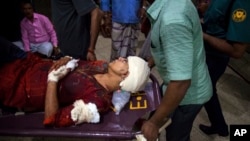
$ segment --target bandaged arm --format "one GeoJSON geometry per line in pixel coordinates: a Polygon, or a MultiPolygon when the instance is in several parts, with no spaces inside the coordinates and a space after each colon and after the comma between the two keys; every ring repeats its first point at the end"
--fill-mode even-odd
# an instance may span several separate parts
{"type": "Polygon", "coordinates": [[[76,68],[77,66],[78,59],[77,61],[73,59],[74,60],[69,61],[66,65],[62,66],[56,70],[54,70],[48,74],[48,78],[46,94],[45,99],[45,119],[46,119],[57,113],[59,107],[57,95],[57,89],[58,81],[66,75],[68,75],[66,74],[76,68]]]}
{"type": "Polygon", "coordinates": [[[86,103],[85,104],[83,100],[77,100],[71,105],[65,107],[59,110],[59,106],[57,96],[57,82],[51,81],[49,81],[48,84],[46,96],[45,101],[45,115],[43,125],[51,127],[51,126],[60,127],[69,126],[84,123],[82,122],[91,123],[98,123],[100,120],[100,116],[97,108],[95,104],[91,103],[86,103]]]}

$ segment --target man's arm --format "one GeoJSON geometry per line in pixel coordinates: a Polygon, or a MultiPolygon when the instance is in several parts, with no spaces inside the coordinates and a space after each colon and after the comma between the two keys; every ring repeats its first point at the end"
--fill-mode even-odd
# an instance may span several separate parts
{"type": "Polygon", "coordinates": [[[21,27],[22,41],[24,45],[24,50],[26,51],[30,51],[30,43],[28,37],[28,32],[25,28],[25,23],[21,22],[21,26],[20,24],[21,27]]]}
{"type": "Polygon", "coordinates": [[[225,53],[231,57],[235,58],[239,58],[242,57],[247,47],[249,47],[250,45],[246,43],[234,42],[232,41],[230,42],[226,40],[215,37],[205,33],[203,33],[203,37],[204,41],[214,48],[220,51],[225,53]]]}
{"type": "Polygon", "coordinates": [[[58,41],[57,37],[56,32],[52,23],[49,18],[44,15],[44,17],[41,17],[43,20],[45,24],[44,25],[46,29],[46,30],[50,36],[50,39],[54,47],[57,47],[58,45],[58,41]]]}
{"type": "Polygon", "coordinates": [[[141,0],[141,6],[139,16],[141,20],[146,20],[146,11],[149,5],[146,0],[141,0]]]}
{"type": "Polygon", "coordinates": [[[97,7],[91,11],[91,19],[90,36],[90,45],[88,49],[87,60],[92,60],[90,61],[96,60],[95,54],[94,53],[95,47],[99,33],[101,20],[103,15],[102,11],[97,7]]]}
{"type": "Polygon", "coordinates": [[[101,27],[101,32],[104,37],[111,37],[112,23],[112,18],[111,5],[111,1],[109,0],[101,0],[100,4],[100,8],[103,12],[103,23],[101,27]]]}
{"type": "Polygon", "coordinates": [[[169,83],[164,96],[161,102],[161,103],[154,114],[153,115],[148,121],[144,123],[142,128],[142,132],[147,139],[150,140],[156,140],[158,136],[158,131],[162,124],[165,118],[173,112],[179,104],[184,97],[190,85],[191,81],[192,80],[184,80],[182,81],[172,81],[169,83]]]}

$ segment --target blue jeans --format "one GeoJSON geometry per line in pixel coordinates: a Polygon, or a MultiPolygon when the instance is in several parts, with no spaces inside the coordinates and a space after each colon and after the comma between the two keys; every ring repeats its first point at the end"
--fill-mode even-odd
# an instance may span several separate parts
{"type": "Polygon", "coordinates": [[[172,122],[166,129],[166,137],[167,141],[189,141],[190,139],[190,133],[192,129],[193,123],[197,115],[200,111],[203,105],[201,104],[192,104],[188,105],[178,106],[171,116],[172,122]]]}
{"type": "Polygon", "coordinates": [[[30,43],[30,51],[33,52],[37,52],[41,54],[46,55],[48,57],[50,57],[52,54],[53,50],[53,46],[51,42],[41,42],[43,43],[39,43],[33,44],[35,43],[30,43]]]}

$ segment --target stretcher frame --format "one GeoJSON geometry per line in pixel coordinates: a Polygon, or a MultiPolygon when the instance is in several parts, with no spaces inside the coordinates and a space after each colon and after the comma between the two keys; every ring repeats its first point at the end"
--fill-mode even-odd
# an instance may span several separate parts
{"type": "Polygon", "coordinates": [[[126,140],[131,139],[135,139],[135,136],[140,133],[139,128],[134,128],[138,125],[135,125],[136,121],[147,114],[155,110],[160,103],[161,96],[159,84],[156,78],[151,74],[150,76],[150,80],[147,84],[144,90],[145,93],[141,92],[132,95],[130,100],[128,104],[122,110],[119,115],[116,115],[115,112],[111,111],[104,115],[102,115],[100,123],[96,124],[92,124],[86,123],[70,127],[56,128],[50,128],[44,127],[42,123],[44,116],[44,112],[30,113],[22,115],[16,115],[12,114],[0,116],[0,136],[12,136],[35,137],[67,137],[92,138],[113,139],[126,140]]]}

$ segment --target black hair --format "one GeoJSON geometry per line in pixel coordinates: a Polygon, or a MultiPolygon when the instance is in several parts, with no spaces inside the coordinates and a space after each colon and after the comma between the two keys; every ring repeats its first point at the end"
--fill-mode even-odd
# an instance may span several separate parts
{"type": "Polygon", "coordinates": [[[32,8],[33,6],[34,13],[36,11],[35,8],[35,6],[33,0],[21,0],[20,8],[22,9],[23,5],[27,4],[31,4],[32,8]]]}

